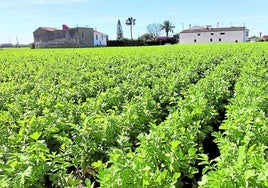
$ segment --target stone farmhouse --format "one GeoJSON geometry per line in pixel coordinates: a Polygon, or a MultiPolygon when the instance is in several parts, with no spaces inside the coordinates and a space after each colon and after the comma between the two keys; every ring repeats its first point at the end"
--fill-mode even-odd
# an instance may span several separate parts
{"type": "Polygon", "coordinates": [[[80,27],[70,28],[66,25],[62,25],[62,29],[53,28],[49,27],[40,27],[33,32],[35,48],[63,48],[74,47],[72,48],[79,47],[87,47],[102,46],[106,46],[107,44],[107,35],[103,33],[96,31],[92,28],[84,27],[80,27]]]}
{"type": "Polygon", "coordinates": [[[249,30],[244,27],[221,27],[213,28],[210,26],[204,26],[206,27],[198,26],[192,26],[194,27],[189,27],[189,28],[180,32],[180,43],[183,44],[204,43],[216,43],[237,42],[245,42],[248,40],[248,36],[249,30]]]}

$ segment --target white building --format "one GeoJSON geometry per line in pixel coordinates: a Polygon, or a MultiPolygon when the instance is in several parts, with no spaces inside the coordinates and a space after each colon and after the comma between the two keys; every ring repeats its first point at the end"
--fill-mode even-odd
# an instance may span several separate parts
{"type": "Polygon", "coordinates": [[[94,46],[107,46],[107,35],[103,33],[99,32],[95,30],[94,31],[94,46]]]}
{"type": "Polygon", "coordinates": [[[203,27],[199,26],[194,26],[180,32],[180,43],[183,44],[204,43],[214,43],[235,42],[246,42],[248,39],[248,34],[249,30],[244,27],[231,27],[213,28],[210,26],[203,27]]]}

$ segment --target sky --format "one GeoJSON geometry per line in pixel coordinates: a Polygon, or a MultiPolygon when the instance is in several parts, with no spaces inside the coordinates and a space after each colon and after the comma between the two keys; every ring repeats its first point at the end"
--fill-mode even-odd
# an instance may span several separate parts
{"type": "Polygon", "coordinates": [[[0,3],[0,44],[5,43],[11,43],[28,44],[33,42],[33,32],[39,27],[50,27],[61,28],[63,23],[71,27],[90,27],[95,29],[108,35],[109,39],[116,39],[117,33],[117,23],[119,18],[121,22],[125,39],[130,37],[130,27],[125,25],[125,21],[128,17],[132,17],[136,19],[136,23],[133,27],[133,38],[137,38],[143,34],[147,33],[146,26],[155,23],[162,23],[168,19],[175,27],[174,34],[188,28],[190,24],[203,26],[210,25],[216,28],[219,23],[219,27],[240,26],[246,26],[249,30],[249,36],[259,36],[260,32],[264,35],[268,35],[268,13],[267,9],[268,5],[268,0],[174,0],[5,0],[0,3]]]}

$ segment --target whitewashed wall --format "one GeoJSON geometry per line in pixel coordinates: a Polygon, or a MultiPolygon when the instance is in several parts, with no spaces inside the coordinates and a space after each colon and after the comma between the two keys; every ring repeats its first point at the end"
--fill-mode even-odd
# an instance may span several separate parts
{"type": "Polygon", "coordinates": [[[103,33],[98,32],[94,31],[94,46],[107,46],[107,38],[105,34],[103,33]]]}
{"type": "Polygon", "coordinates": [[[184,44],[201,43],[215,43],[234,42],[244,42],[248,39],[247,38],[245,31],[241,31],[243,30],[239,31],[225,31],[219,32],[221,31],[213,32],[214,31],[206,32],[186,33],[180,33],[180,43],[184,44]]]}

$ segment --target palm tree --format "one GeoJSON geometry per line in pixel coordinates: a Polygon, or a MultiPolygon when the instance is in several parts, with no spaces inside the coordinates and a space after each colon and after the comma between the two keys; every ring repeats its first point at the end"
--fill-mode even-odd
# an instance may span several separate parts
{"type": "Polygon", "coordinates": [[[160,25],[161,30],[164,30],[166,34],[166,38],[168,38],[169,31],[170,32],[172,32],[173,34],[175,26],[170,22],[171,21],[166,20],[163,22],[164,23],[160,25]]]}
{"type": "Polygon", "coordinates": [[[125,24],[129,26],[130,26],[131,39],[132,41],[132,25],[135,25],[135,21],[137,20],[131,17],[130,17],[126,20],[125,24]]]}

